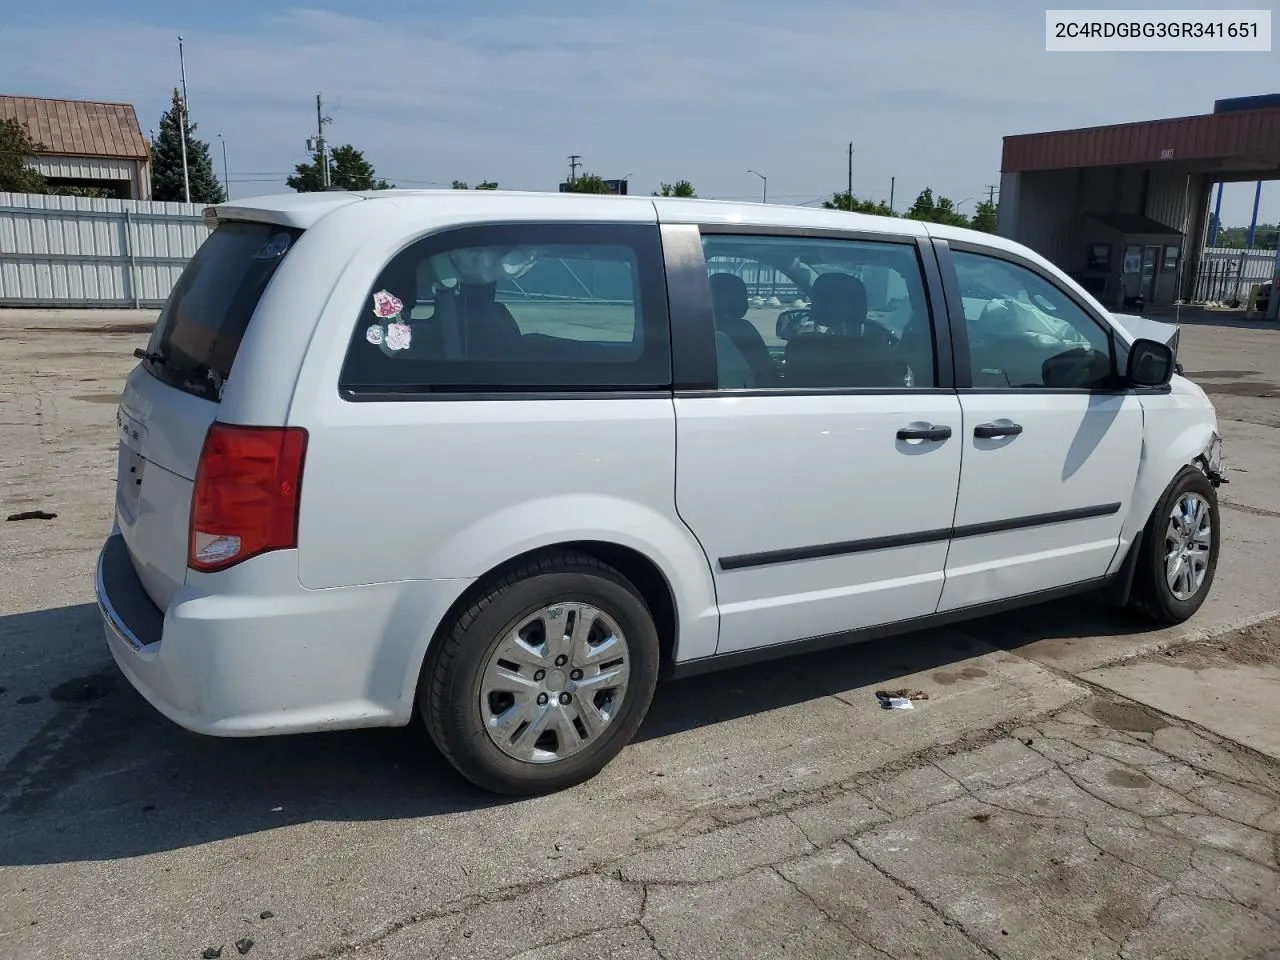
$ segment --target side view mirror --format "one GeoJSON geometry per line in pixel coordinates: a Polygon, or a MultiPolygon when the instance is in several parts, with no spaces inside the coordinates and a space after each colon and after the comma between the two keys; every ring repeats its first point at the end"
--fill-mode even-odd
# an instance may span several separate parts
{"type": "Polygon", "coordinates": [[[1175,360],[1172,348],[1166,344],[1146,339],[1137,339],[1130,347],[1127,364],[1126,377],[1130,384],[1141,387],[1159,387],[1168,385],[1175,371],[1175,360]]]}

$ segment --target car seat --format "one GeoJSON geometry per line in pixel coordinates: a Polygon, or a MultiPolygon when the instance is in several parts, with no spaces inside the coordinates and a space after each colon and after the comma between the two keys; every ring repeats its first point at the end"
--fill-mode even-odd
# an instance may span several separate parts
{"type": "Polygon", "coordinates": [[[731,340],[750,368],[758,386],[774,386],[777,381],[777,367],[760,332],[745,316],[748,308],[748,298],[746,284],[736,274],[716,273],[709,276],[716,329],[731,340]]]}

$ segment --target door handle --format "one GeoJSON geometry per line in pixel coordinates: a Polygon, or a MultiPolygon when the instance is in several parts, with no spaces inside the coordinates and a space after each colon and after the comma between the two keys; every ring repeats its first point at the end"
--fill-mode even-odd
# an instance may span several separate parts
{"type": "Polygon", "coordinates": [[[902,428],[898,430],[896,435],[898,440],[910,440],[941,441],[951,438],[952,430],[947,426],[929,426],[917,428],[913,427],[902,428]]]}
{"type": "Polygon", "coordinates": [[[1000,424],[996,423],[987,423],[978,425],[974,429],[974,436],[978,438],[987,439],[1016,436],[1021,434],[1023,430],[1022,425],[1015,423],[1000,424]]]}

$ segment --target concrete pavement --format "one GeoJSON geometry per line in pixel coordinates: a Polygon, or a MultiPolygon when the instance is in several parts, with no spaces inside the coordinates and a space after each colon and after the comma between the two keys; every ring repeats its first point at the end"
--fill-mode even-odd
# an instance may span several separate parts
{"type": "Polygon", "coordinates": [[[599,778],[563,795],[505,803],[471,789],[408,730],[228,742],[191,736],[160,719],[117,675],[100,638],[90,579],[94,555],[110,525],[114,400],[150,317],[91,313],[68,317],[3,311],[0,327],[0,514],[44,508],[58,517],[0,525],[0,958],[199,957],[206,949],[255,957],[1052,957],[1280,957],[1280,783],[1273,690],[1280,634],[1267,616],[1280,608],[1279,398],[1261,396],[1280,380],[1280,329],[1186,323],[1182,357],[1219,403],[1232,483],[1223,489],[1225,541],[1215,591],[1199,616],[1181,629],[1159,632],[1084,600],[662,686],[640,738],[599,778]],[[875,688],[914,686],[931,695],[908,713],[878,709],[875,688]]]}

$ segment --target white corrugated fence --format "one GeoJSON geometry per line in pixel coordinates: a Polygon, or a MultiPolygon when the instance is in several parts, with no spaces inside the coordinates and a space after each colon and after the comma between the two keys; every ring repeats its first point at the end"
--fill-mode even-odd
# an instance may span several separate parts
{"type": "Polygon", "coordinates": [[[1230,302],[1247,300],[1253,285],[1266,282],[1272,278],[1277,255],[1276,250],[1259,248],[1248,249],[1244,248],[1205,247],[1196,273],[1193,302],[1230,302]]]}
{"type": "Polygon", "coordinates": [[[104,199],[0,192],[0,306],[57,307],[159,307],[167,298],[180,273],[208,234],[200,204],[104,199]]]}

